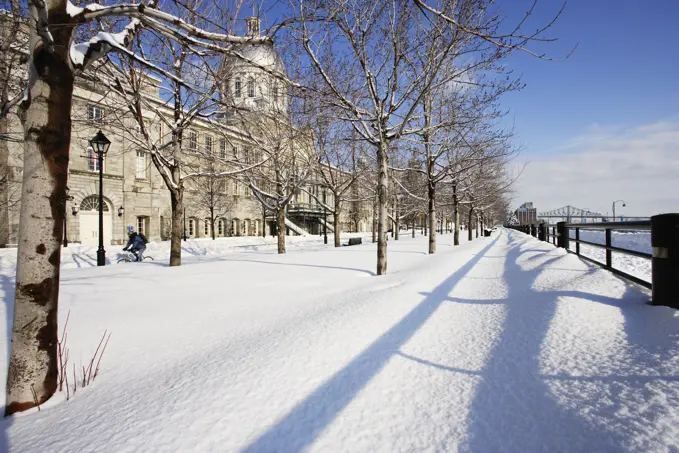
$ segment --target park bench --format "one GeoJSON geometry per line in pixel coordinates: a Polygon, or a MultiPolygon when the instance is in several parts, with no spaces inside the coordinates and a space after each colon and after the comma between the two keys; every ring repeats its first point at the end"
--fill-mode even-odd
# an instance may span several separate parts
{"type": "Polygon", "coordinates": [[[363,244],[362,243],[362,238],[358,237],[354,237],[356,238],[349,238],[348,246],[357,245],[363,244]]]}

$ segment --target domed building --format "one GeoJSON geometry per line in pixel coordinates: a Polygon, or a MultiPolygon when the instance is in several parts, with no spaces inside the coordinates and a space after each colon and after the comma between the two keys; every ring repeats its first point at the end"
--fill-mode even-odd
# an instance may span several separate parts
{"type": "MultiPolygon", "coordinates": [[[[287,114],[287,84],[280,78],[287,76],[286,68],[281,58],[275,50],[271,40],[261,43],[246,43],[236,45],[234,49],[236,56],[225,59],[222,66],[222,74],[224,81],[221,91],[223,101],[234,109],[226,111],[226,118],[232,116],[234,111],[263,112],[274,115],[287,114]]],[[[248,37],[261,37],[260,18],[251,17],[246,20],[248,37]]]]}

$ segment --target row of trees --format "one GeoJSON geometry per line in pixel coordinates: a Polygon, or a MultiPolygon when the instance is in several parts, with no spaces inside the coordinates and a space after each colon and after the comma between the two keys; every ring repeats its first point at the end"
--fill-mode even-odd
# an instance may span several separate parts
{"type": "MultiPolygon", "coordinates": [[[[171,195],[172,224],[170,265],[181,264],[181,219],[187,183],[207,177],[228,177],[247,185],[264,208],[275,215],[278,224],[279,252],[285,252],[285,211],[295,195],[315,179],[334,195],[332,206],[318,190],[309,194],[330,211],[335,219],[335,245],[339,245],[339,217],[345,204],[374,201],[378,276],[387,272],[387,228],[419,213],[426,206],[430,232],[429,253],[436,252],[436,226],[440,210],[449,210],[455,221],[455,242],[459,241],[459,219],[464,211],[468,222],[493,222],[506,207],[505,196],[512,179],[507,173],[507,163],[514,153],[509,132],[498,129],[498,101],[504,93],[522,88],[502,63],[512,52],[523,51],[544,59],[526,48],[531,42],[547,40],[542,36],[551,23],[530,33],[522,33],[533,8],[511,29],[492,0],[397,0],[392,2],[294,1],[279,5],[280,20],[261,37],[258,23],[248,21],[246,36],[239,32],[244,4],[197,0],[76,6],[67,0],[11,0],[9,7],[12,27],[28,29],[27,52],[5,52],[0,67],[4,88],[0,102],[0,121],[16,108],[23,127],[24,165],[14,321],[6,414],[22,411],[48,399],[56,389],[57,359],[57,318],[60,252],[72,127],[71,112],[75,79],[83,76],[110,88],[122,129],[134,128],[137,145],[147,151],[171,195]],[[234,101],[229,92],[238,66],[224,61],[246,63],[265,75],[272,94],[286,96],[281,109],[258,115],[234,101]],[[233,150],[234,140],[255,150],[247,156],[213,151],[210,146],[188,153],[192,138],[186,132],[197,122],[209,122],[233,150]],[[270,46],[275,36],[288,70],[259,61],[246,51],[252,45],[270,46]],[[160,101],[146,93],[150,74],[159,79],[160,101]],[[154,133],[153,125],[162,123],[167,134],[154,133]],[[15,84],[5,82],[13,74],[23,74],[15,84]]],[[[2,42],[5,51],[13,46],[2,42]]]]}

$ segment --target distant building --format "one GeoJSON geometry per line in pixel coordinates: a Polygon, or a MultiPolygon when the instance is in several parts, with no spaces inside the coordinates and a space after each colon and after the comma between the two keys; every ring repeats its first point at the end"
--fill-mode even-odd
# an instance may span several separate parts
{"type": "Polygon", "coordinates": [[[533,202],[524,202],[515,212],[516,218],[518,219],[519,225],[525,225],[537,223],[537,210],[533,206],[533,202]]]}

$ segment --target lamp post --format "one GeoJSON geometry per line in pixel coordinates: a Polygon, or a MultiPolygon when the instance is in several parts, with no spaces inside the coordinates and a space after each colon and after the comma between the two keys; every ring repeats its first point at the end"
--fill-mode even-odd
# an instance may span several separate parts
{"type": "Polygon", "coordinates": [[[183,211],[183,239],[186,243],[187,238],[186,233],[186,210],[184,206],[183,211]]]}
{"type": "Polygon", "coordinates": [[[98,157],[99,173],[99,244],[97,252],[97,266],[105,266],[105,256],[103,226],[104,226],[103,219],[103,158],[109,148],[111,143],[100,129],[99,131],[90,141],[90,145],[98,157]]]}
{"type": "MultiPolygon", "coordinates": [[[[67,225],[67,215],[65,211],[64,213],[63,228],[63,247],[68,247],[67,225]]],[[[67,201],[71,201],[75,198],[73,196],[69,196],[69,192],[70,190],[67,186],[65,190],[66,191],[66,195],[65,200],[67,201]]]]}
{"type": "Polygon", "coordinates": [[[624,201],[622,200],[617,200],[613,202],[612,207],[613,219],[614,223],[616,221],[616,217],[615,208],[616,203],[621,202],[623,207],[626,207],[626,205],[624,201]]]}

